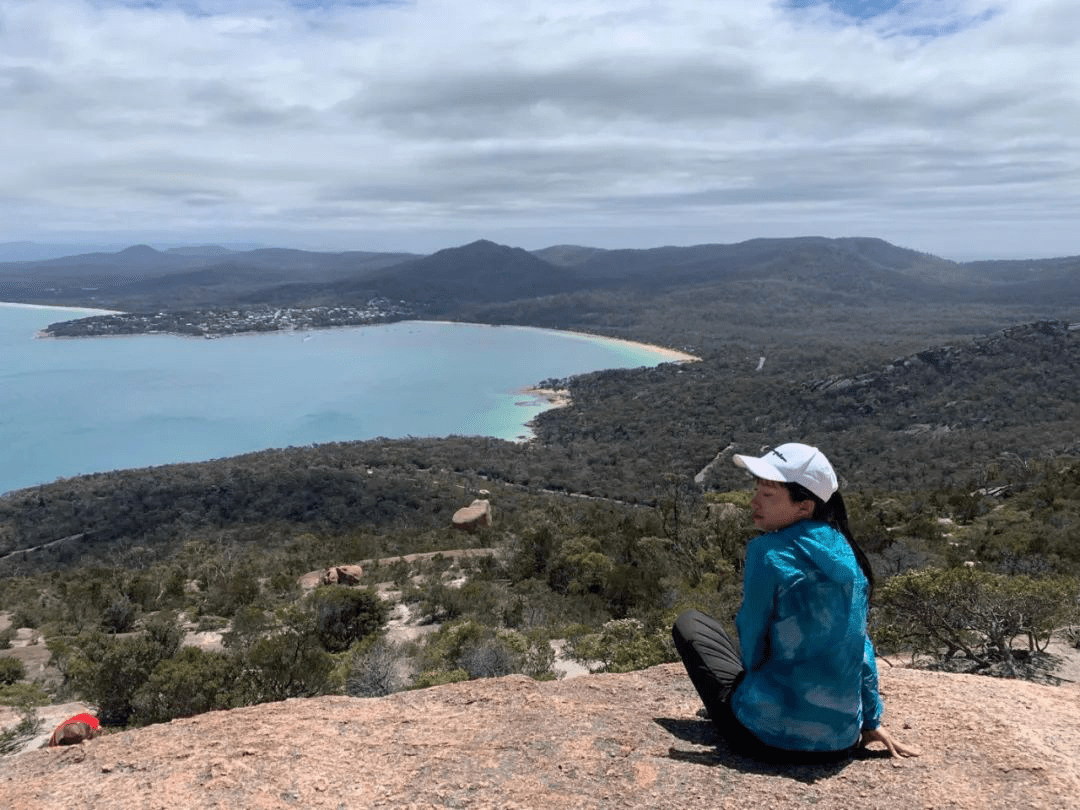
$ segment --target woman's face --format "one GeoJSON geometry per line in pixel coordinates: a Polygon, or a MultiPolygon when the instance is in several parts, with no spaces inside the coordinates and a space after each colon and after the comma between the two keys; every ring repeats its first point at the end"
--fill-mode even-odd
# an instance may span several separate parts
{"type": "Polygon", "coordinates": [[[813,501],[793,502],[789,491],[781,482],[769,481],[758,479],[755,494],[751,501],[752,519],[755,526],[763,531],[774,531],[785,528],[799,521],[810,517],[813,513],[813,501]]]}

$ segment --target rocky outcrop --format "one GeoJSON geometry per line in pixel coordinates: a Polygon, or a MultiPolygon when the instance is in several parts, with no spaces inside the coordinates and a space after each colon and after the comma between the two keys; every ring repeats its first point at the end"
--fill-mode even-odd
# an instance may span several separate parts
{"type": "Polygon", "coordinates": [[[457,510],[452,517],[452,528],[473,533],[484,527],[491,525],[493,518],[493,513],[490,501],[486,499],[476,499],[468,506],[457,510]]]}
{"type": "Polygon", "coordinates": [[[884,388],[896,385],[896,380],[906,372],[926,366],[943,375],[975,366],[981,358],[1006,357],[1014,362],[1017,355],[1036,353],[1042,356],[1056,356],[1076,351],[1077,342],[1075,333],[1080,329],[1080,324],[1072,324],[1061,321],[1040,321],[1011,327],[958,346],[940,346],[898,358],[884,368],[854,376],[834,376],[814,381],[804,386],[810,392],[839,391],[854,388],[884,388]]]}
{"type": "Polygon", "coordinates": [[[363,574],[363,567],[359,565],[345,565],[335,566],[307,573],[298,578],[298,583],[304,590],[310,590],[321,585],[347,585],[351,586],[360,584],[363,574]]]}
{"type": "Polygon", "coordinates": [[[332,567],[326,570],[322,579],[322,584],[327,585],[337,584],[344,585],[356,585],[360,584],[363,574],[363,568],[359,565],[343,565],[332,567]]]}
{"type": "MultiPolygon", "coordinates": [[[[958,345],[936,347],[898,358],[886,366],[851,375],[834,376],[805,383],[799,393],[800,402],[792,407],[794,412],[801,411],[818,413],[830,430],[842,430],[872,422],[876,429],[933,439],[964,431],[992,428],[995,432],[1030,428],[1030,409],[1039,400],[1071,402],[1075,397],[1076,380],[1080,370],[1080,328],[1064,321],[1043,321],[1020,325],[958,345]]],[[[1070,435],[1058,452],[1069,452],[1070,435]]],[[[1067,420],[1065,411],[1057,418],[1067,420]]]]}
{"type": "Polygon", "coordinates": [[[329,697],[266,704],[97,737],[76,747],[37,750],[6,760],[0,770],[0,807],[21,810],[67,806],[108,807],[112,810],[165,807],[324,808],[748,808],[914,808],[1062,810],[1073,807],[1080,792],[1080,693],[1076,686],[1055,687],[982,677],[925,672],[882,665],[881,685],[887,708],[886,722],[899,739],[923,749],[919,759],[889,760],[876,751],[833,766],[767,765],[733,755],[708,722],[694,716],[700,704],[679,664],[619,675],[588,675],[571,680],[539,683],[521,676],[467,682],[373,699],[329,697]]]}

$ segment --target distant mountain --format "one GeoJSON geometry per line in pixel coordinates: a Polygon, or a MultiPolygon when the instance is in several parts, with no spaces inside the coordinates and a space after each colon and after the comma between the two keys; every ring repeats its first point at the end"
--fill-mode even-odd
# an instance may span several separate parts
{"type": "Polygon", "coordinates": [[[31,241],[0,242],[0,262],[33,261],[96,252],[107,252],[122,249],[117,245],[100,245],[65,243],[43,243],[31,241]]]}
{"type": "Polygon", "coordinates": [[[532,252],[484,240],[427,255],[352,251],[331,253],[275,248],[238,251],[210,245],[161,251],[139,244],[123,250],[0,264],[0,300],[104,307],[136,312],[234,307],[356,304],[378,296],[405,303],[418,316],[582,329],[695,346],[722,340],[723,331],[766,328],[783,312],[783,327],[795,335],[836,325],[849,329],[879,329],[887,322],[901,323],[911,333],[928,320],[943,333],[976,333],[1020,319],[1073,317],[1067,309],[1080,303],[1080,257],[1024,261],[957,263],[873,238],[800,237],[678,247],[606,250],[585,246],[559,245],[532,252]]]}
{"type": "Polygon", "coordinates": [[[481,240],[460,247],[441,250],[429,256],[394,266],[379,274],[369,276],[360,282],[341,282],[333,287],[344,292],[354,289],[371,290],[392,299],[408,300],[441,311],[454,304],[470,304],[533,298],[579,289],[586,285],[578,274],[540,259],[524,250],[481,240]]]}
{"type": "Polygon", "coordinates": [[[772,279],[789,284],[851,296],[885,295],[909,299],[942,294],[941,285],[924,279],[920,271],[926,266],[949,268],[950,262],[873,239],[833,239],[815,238],[757,240],[731,245],[706,245],[635,250],[604,250],[575,246],[559,246],[531,253],[483,240],[394,267],[384,275],[366,278],[362,286],[393,298],[403,298],[444,308],[452,302],[474,305],[601,290],[645,295],[682,288],[721,288],[730,283],[772,279]]]}
{"type": "Polygon", "coordinates": [[[172,254],[194,256],[213,256],[218,257],[231,254],[238,251],[214,245],[207,246],[175,247],[166,249],[166,253],[172,254]]]}
{"type": "Polygon", "coordinates": [[[0,263],[0,300],[45,304],[106,306],[117,309],[141,311],[237,305],[253,292],[292,283],[326,284],[345,278],[352,278],[416,258],[415,254],[362,252],[321,253],[287,249],[263,248],[247,251],[236,251],[215,246],[170,249],[164,252],[145,245],[136,245],[117,252],[92,253],[32,261],[0,263]]]}
{"type": "Polygon", "coordinates": [[[827,239],[820,236],[787,239],[757,239],[734,244],[709,244],[690,247],[661,247],[652,249],[591,251],[581,248],[550,249],[561,262],[593,280],[636,280],[652,286],[666,286],[713,281],[722,278],[765,272],[772,274],[783,272],[798,273],[802,261],[818,265],[829,265],[830,269],[854,269],[877,272],[888,271],[909,274],[912,269],[928,265],[941,269],[951,264],[945,260],[891,245],[883,240],[862,238],[827,239]]]}
{"type": "Polygon", "coordinates": [[[136,245],[117,252],[92,253],[33,261],[14,262],[0,264],[0,300],[45,304],[123,307],[117,306],[120,300],[114,291],[125,286],[188,270],[203,263],[205,258],[162,253],[146,245],[136,245]]]}
{"type": "MultiPolygon", "coordinates": [[[[188,266],[193,262],[202,260],[200,258],[160,252],[146,245],[135,245],[116,252],[99,252],[80,254],[55,258],[13,263],[18,266],[28,269],[60,268],[69,269],[90,267],[101,268],[136,267],[145,269],[163,267],[174,268],[188,266]]],[[[1,270],[6,265],[0,265],[1,270]]]]}
{"type": "Polygon", "coordinates": [[[595,255],[607,252],[604,249],[571,245],[560,245],[532,251],[533,255],[545,261],[555,265],[564,267],[575,266],[583,263],[595,255]]]}

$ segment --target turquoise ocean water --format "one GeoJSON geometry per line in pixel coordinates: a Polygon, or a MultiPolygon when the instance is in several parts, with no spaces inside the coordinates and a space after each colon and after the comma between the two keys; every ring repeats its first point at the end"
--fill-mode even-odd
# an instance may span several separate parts
{"type": "Polygon", "coordinates": [[[371,327],[236,336],[210,340],[157,335],[86,339],[36,339],[34,333],[53,322],[82,316],[87,311],[0,306],[0,493],[85,473],[224,457],[262,449],[382,437],[470,435],[515,439],[528,435],[525,424],[548,405],[520,391],[544,379],[603,369],[656,365],[667,360],[660,352],[642,346],[548,330],[412,321],[371,327]]]}

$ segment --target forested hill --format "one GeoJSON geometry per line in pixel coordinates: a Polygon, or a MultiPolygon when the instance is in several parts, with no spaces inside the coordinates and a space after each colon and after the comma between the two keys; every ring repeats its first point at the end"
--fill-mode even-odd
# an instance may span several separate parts
{"type": "Polygon", "coordinates": [[[413,254],[353,251],[328,253],[276,248],[236,251],[211,246],[161,251],[140,244],[116,253],[92,253],[54,259],[0,263],[0,300],[60,306],[81,306],[143,312],[232,305],[251,293],[282,285],[305,282],[323,284],[360,276],[417,257],[413,254]]]}
{"type": "Polygon", "coordinates": [[[713,357],[697,363],[599,372],[549,384],[569,387],[572,405],[543,413],[536,421],[536,440],[527,444],[468,437],[339,443],[257,453],[229,459],[85,476],[16,492],[0,498],[0,555],[72,537],[53,552],[73,558],[140,546],[153,555],[201,533],[237,527],[258,534],[265,523],[332,532],[365,530],[385,534],[406,525],[419,532],[443,527],[468,490],[490,489],[501,510],[547,510],[545,499],[577,494],[653,508],[683,494],[745,487],[746,479],[730,462],[732,452],[758,452],[782,439],[798,439],[825,447],[844,476],[844,488],[891,491],[971,490],[1010,484],[1033,460],[1080,455],[1079,421],[1080,330],[1062,322],[1037,322],[895,358],[887,364],[853,363],[846,373],[821,375],[815,368],[770,370],[735,358],[713,357]]]}
{"type": "Polygon", "coordinates": [[[531,252],[483,240],[426,256],[364,252],[322,253],[277,249],[238,251],[208,248],[163,252],[139,245],[115,254],[94,254],[42,261],[0,264],[0,300],[45,304],[92,306],[134,312],[173,311],[193,308],[358,305],[378,297],[404,303],[415,316],[579,329],[707,351],[738,337],[842,343],[871,328],[877,337],[908,336],[925,344],[956,335],[973,335],[1038,318],[1070,319],[1080,301],[1080,258],[998,262],[957,263],[869,238],[804,237],[640,250],[608,250],[564,245],[531,252]]]}
{"type": "MultiPolygon", "coordinates": [[[[567,380],[574,406],[542,414],[537,421],[537,435],[555,453],[566,447],[562,477],[567,488],[628,498],[641,497],[649,486],[659,489],[665,473],[686,479],[703,469],[719,451],[757,452],[775,444],[779,437],[794,437],[824,446],[853,483],[885,490],[984,485],[1005,457],[1028,459],[1080,454],[1080,396],[1080,329],[1064,322],[1040,322],[1011,328],[949,346],[930,347],[883,364],[853,362],[844,373],[824,374],[813,364],[771,370],[768,358],[760,372],[749,360],[717,358],[689,365],[602,372],[567,380]]],[[[716,464],[703,484],[721,489],[740,485],[741,475],[731,464],[716,464]]]]}
{"type": "MultiPolygon", "coordinates": [[[[464,304],[486,303],[552,295],[588,287],[587,280],[578,273],[549,263],[524,250],[482,240],[460,248],[448,248],[429,256],[397,265],[365,278],[344,281],[321,288],[314,285],[308,300],[353,300],[373,295],[414,303],[422,311],[442,314],[464,304]]],[[[301,288],[293,288],[290,293],[301,296],[308,294],[301,288]]]]}

